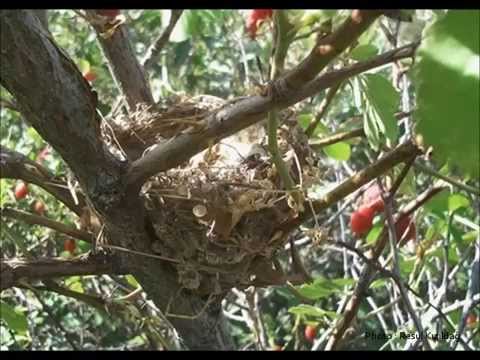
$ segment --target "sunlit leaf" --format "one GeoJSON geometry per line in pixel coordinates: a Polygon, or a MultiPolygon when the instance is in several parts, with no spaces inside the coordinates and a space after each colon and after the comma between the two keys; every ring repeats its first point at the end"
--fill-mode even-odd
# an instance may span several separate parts
{"type": "Polygon", "coordinates": [[[347,161],[350,157],[351,153],[351,149],[349,144],[345,142],[337,142],[339,143],[332,144],[324,147],[323,149],[324,153],[330,157],[335,160],[342,161],[347,161]]]}
{"type": "Polygon", "coordinates": [[[343,279],[345,278],[335,279],[318,278],[311,284],[307,284],[297,287],[298,292],[303,296],[310,299],[315,300],[320,298],[327,297],[335,293],[343,292],[345,290],[345,286],[349,286],[353,284],[353,279],[343,279]]]}
{"type": "Polygon", "coordinates": [[[480,11],[476,10],[451,10],[436,22],[425,32],[423,41],[418,51],[418,60],[413,78],[416,86],[417,96],[417,109],[415,113],[418,120],[417,131],[423,135],[426,143],[434,147],[434,157],[443,162],[449,160],[461,167],[467,173],[478,178],[480,173],[480,107],[478,106],[480,97],[480,59],[479,55],[480,11]]]}
{"type": "Polygon", "coordinates": [[[0,300],[0,318],[6,322],[11,329],[21,334],[26,334],[28,329],[28,324],[26,316],[23,312],[17,310],[10,305],[0,300]]]}

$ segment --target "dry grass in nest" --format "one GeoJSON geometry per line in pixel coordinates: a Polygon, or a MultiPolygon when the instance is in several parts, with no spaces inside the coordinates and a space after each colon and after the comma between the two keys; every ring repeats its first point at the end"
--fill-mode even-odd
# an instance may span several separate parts
{"type": "MultiPolygon", "coordinates": [[[[258,139],[258,144],[246,144],[235,140],[233,136],[191,158],[188,164],[169,170],[151,178],[143,187],[142,194],[156,238],[152,245],[152,253],[174,260],[173,264],[176,268],[180,281],[185,288],[204,294],[219,294],[234,287],[243,288],[253,284],[258,273],[258,262],[271,263],[274,252],[284,244],[284,238],[275,233],[275,226],[293,214],[286,201],[288,194],[281,190],[281,183],[265,149],[264,139],[258,139]]],[[[115,141],[105,132],[110,145],[118,150],[119,145],[130,158],[140,156],[151,146],[200,125],[203,118],[220,106],[221,102],[201,102],[184,98],[160,111],[141,109],[128,119],[118,119],[114,125],[115,141]]],[[[305,183],[311,180],[313,167],[309,166],[302,152],[302,162],[291,156],[287,163],[305,183]]],[[[290,140],[294,131],[279,131],[281,152],[295,153],[296,144],[290,140]]]]}

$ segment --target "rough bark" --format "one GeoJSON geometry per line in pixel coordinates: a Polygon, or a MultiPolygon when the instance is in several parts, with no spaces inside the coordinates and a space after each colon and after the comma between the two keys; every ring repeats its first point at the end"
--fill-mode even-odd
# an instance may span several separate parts
{"type": "MultiPolygon", "coordinates": [[[[0,82],[16,99],[19,109],[25,118],[62,157],[78,179],[89,203],[96,209],[105,227],[105,233],[112,244],[136,251],[150,252],[151,237],[145,226],[145,210],[138,194],[129,194],[125,192],[124,175],[127,164],[120,161],[107,151],[100,137],[99,119],[96,112],[95,98],[90,87],[72,61],[55,43],[32,12],[27,10],[0,11],[1,41],[1,55],[0,82]],[[42,83],[47,85],[38,91],[42,83]]],[[[118,253],[119,263],[135,275],[159,308],[166,309],[173,295],[178,295],[180,290],[174,270],[167,264],[130,253],[118,253]]],[[[193,319],[172,319],[180,334],[185,340],[187,347],[194,349],[225,349],[225,345],[232,348],[224,338],[228,335],[222,331],[221,312],[208,310],[193,319]]],[[[185,295],[173,301],[169,310],[172,314],[197,315],[205,303],[205,299],[185,295]]],[[[12,273],[2,270],[2,274],[12,273]]]]}
{"type": "Polygon", "coordinates": [[[16,285],[20,280],[38,280],[73,275],[111,274],[125,274],[125,269],[122,268],[117,258],[113,256],[97,254],[99,255],[86,255],[70,260],[58,258],[41,259],[33,260],[24,259],[4,260],[0,260],[0,291],[16,285]]]}
{"type": "MultiPolygon", "coordinates": [[[[143,69],[136,57],[130,42],[128,32],[128,28],[122,24],[117,27],[111,36],[105,36],[105,32],[108,31],[108,23],[102,24],[93,23],[94,27],[97,33],[97,37],[103,51],[108,61],[107,63],[115,80],[119,86],[126,98],[128,105],[130,111],[135,111],[138,105],[142,103],[152,106],[154,102],[152,94],[143,69]]],[[[87,12],[93,17],[97,16],[94,10],[87,12]]]]}

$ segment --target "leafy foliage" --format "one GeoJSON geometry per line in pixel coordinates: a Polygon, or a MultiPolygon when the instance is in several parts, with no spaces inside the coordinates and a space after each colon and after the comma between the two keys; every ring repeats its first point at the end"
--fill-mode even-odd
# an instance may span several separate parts
{"type": "Polygon", "coordinates": [[[462,170],[477,178],[480,174],[480,111],[479,107],[480,89],[480,41],[478,35],[480,31],[480,12],[464,10],[462,11],[450,11],[442,18],[432,25],[426,32],[425,39],[419,50],[419,59],[414,78],[416,80],[418,104],[418,130],[424,137],[427,144],[433,145],[436,158],[443,162],[448,160],[460,166],[462,170]]]}

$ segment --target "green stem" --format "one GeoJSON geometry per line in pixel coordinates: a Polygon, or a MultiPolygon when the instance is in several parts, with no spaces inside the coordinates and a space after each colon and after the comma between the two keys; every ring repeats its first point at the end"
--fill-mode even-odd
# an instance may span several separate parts
{"type": "Polygon", "coordinates": [[[276,167],[280,177],[282,179],[285,189],[290,191],[294,189],[295,184],[290,176],[289,171],[283,159],[278,147],[277,135],[278,121],[277,114],[277,110],[272,110],[268,115],[268,126],[267,130],[268,136],[268,148],[271,155],[272,160],[276,167]]]}

